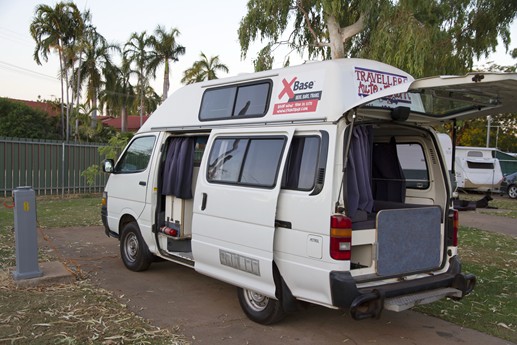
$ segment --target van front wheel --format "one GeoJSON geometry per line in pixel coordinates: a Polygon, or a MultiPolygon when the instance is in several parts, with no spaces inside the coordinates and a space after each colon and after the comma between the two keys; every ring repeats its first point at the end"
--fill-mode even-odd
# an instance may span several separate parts
{"type": "Polygon", "coordinates": [[[135,222],[130,222],[124,226],[120,239],[120,251],[122,260],[124,264],[129,270],[136,271],[142,271],[147,270],[153,260],[153,256],[150,252],[140,233],[138,226],[135,222]]]}
{"type": "Polygon", "coordinates": [[[270,298],[259,293],[247,289],[239,288],[237,290],[240,306],[249,319],[258,323],[268,325],[279,321],[286,315],[282,307],[282,303],[278,300],[270,298]]]}

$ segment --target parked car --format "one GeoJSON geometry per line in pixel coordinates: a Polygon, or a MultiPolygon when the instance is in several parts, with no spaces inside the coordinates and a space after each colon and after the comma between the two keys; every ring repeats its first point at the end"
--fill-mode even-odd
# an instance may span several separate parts
{"type": "Polygon", "coordinates": [[[517,197],[517,172],[513,173],[505,176],[501,184],[501,192],[504,193],[508,194],[509,198],[516,199],[517,197]]]}

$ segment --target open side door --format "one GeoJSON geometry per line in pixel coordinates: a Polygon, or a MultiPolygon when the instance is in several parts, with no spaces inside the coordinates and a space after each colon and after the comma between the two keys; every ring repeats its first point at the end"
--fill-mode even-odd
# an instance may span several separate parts
{"type": "Polygon", "coordinates": [[[235,285],[253,290],[268,296],[274,297],[275,291],[273,276],[273,248],[275,228],[275,217],[283,170],[294,130],[277,128],[265,129],[235,129],[213,130],[210,136],[200,169],[194,200],[192,235],[192,250],[197,271],[235,285]]]}
{"type": "Polygon", "coordinates": [[[406,83],[393,86],[364,98],[362,103],[358,103],[353,107],[362,107],[363,109],[408,107],[411,111],[408,120],[412,122],[432,122],[471,118],[479,116],[484,116],[517,111],[517,73],[500,73],[476,72],[461,76],[444,76],[425,78],[406,83]]]}

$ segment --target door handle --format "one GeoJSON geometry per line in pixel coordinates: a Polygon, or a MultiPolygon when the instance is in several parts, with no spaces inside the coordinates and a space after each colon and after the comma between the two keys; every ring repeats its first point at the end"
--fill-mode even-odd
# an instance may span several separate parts
{"type": "Polygon", "coordinates": [[[144,186],[146,186],[146,182],[145,181],[141,181],[140,180],[139,185],[144,186]]]}
{"type": "Polygon", "coordinates": [[[276,219],[275,222],[275,227],[280,227],[288,229],[292,229],[292,223],[288,221],[284,221],[276,219]]]}
{"type": "Polygon", "coordinates": [[[202,201],[201,210],[204,211],[206,207],[207,199],[207,195],[206,193],[202,193],[202,201]]]}

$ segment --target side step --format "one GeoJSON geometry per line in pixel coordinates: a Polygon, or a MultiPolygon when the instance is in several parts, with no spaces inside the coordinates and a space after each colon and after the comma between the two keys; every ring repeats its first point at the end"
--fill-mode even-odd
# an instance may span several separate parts
{"type": "Polygon", "coordinates": [[[415,306],[420,305],[431,303],[446,297],[453,297],[462,298],[462,291],[452,288],[443,288],[441,289],[432,290],[419,293],[411,294],[398,297],[390,298],[385,299],[384,305],[384,309],[393,311],[398,312],[411,308],[415,306]]]}

